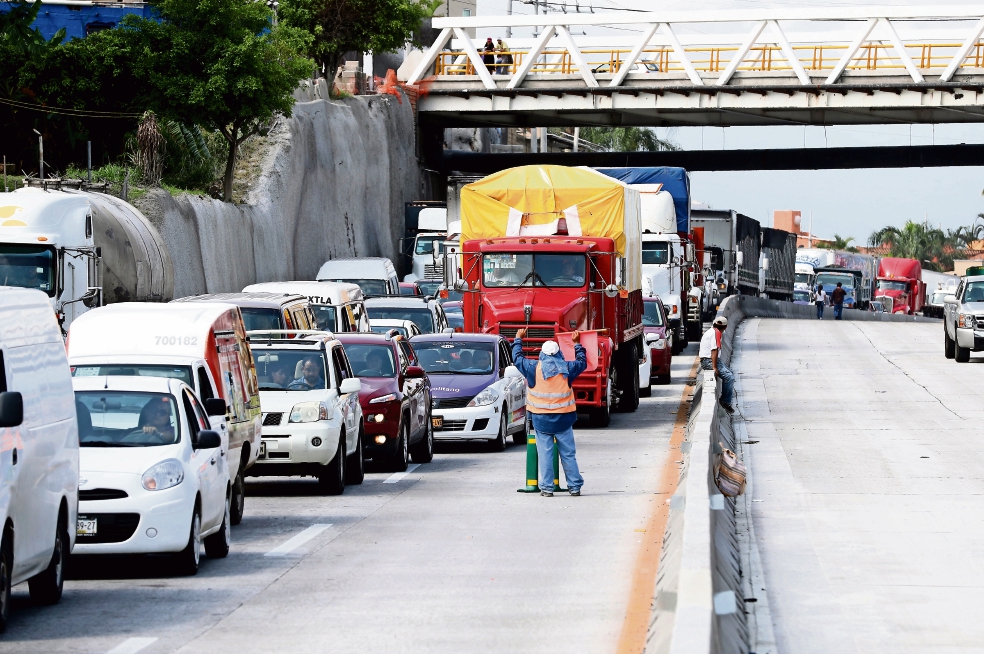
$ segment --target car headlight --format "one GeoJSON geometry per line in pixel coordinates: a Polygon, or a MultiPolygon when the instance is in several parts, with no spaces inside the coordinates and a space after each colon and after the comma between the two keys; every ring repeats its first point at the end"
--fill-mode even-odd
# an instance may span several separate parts
{"type": "Polygon", "coordinates": [[[976,328],[976,317],[971,314],[959,314],[959,326],[963,328],[976,328]]]}
{"type": "Polygon", "coordinates": [[[654,349],[661,350],[665,349],[666,345],[666,339],[659,339],[652,342],[650,346],[654,349]]]}
{"type": "Polygon", "coordinates": [[[482,391],[477,395],[468,403],[468,407],[484,406],[497,402],[499,398],[498,394],[494,388],[488,387],[482,391]]]}
{"type": "Polygon", "coordinates": [[[296,405],[292,408],[289,419],[289,423],[305,423],[329,419],[331,413],[327,404],[323,402],[304,402],[296,405]]]}
{"type": "Polygon", "coordinates": [[[392,393],[373,398],[368,401],[369,404],[374,404],[395,401],[397,398],[396,394],[392,393]]]}
{"type": "Polygon", "coordinates": [[[145,489],[151,491],[162,490],[173,487],[181,483],[184,478],[184,469],[182,463],[176,459],[167,459],[155,465],[145,472],[142,477],[142,484],[145,489]]]}

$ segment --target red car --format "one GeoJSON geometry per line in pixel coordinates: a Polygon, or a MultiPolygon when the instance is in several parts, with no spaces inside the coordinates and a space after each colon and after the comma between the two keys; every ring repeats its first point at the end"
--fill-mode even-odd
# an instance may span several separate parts
{"type": "Polygon", "coordinates": [[[413,282],[400,282],[399,285],[400,295],[423,295],[422,289],[418,283],[415,281],[413,282]]]}
{"type": "Polygon", "coordinates": [[[336,338],[342,342],[354,373],[363,382],[359,397],[364,416],[365,434],[363,444],[364,456],[377,462],[382,461],[397,471],[406,471],[410,458],[416,463],[430,462],[433,456],[433,434],[431,416],[431,394],[430,381],[420,364],[410,343],[397,334],[391,333],[383,335],[368,333],[353,333],[337,334],[336,338]]]}
{"type": "Polygon", "coordinates": [[[671,377],[671,358],[673,334],[668,324],[665,306],[658,297],[645,297],[643,301],[644,310],[642,320],[644,328],[644,337],[650,351],[651,367],[650,380],[652,384],[669,384],[671,377]]]}

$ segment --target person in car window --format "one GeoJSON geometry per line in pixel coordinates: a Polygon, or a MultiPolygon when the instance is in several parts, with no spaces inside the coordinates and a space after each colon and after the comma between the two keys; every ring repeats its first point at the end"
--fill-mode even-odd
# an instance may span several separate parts
{"type": "Polygon", "coordinates": [[[378,351],[371,351],[366,357],[365,364],[365,368],[363,372],[363,376],[372,377],[379,377],[390,373],[383,354],[378,351]]]}
{"type": "Polygon", "coordinates": [[[287,386],[290,380],[289,366],[286,364],[279,364],[271,370],[271,384],[283,388],[287,386]]]}
{"type": "Polygon", "coordinates": [[[166,398],[153,399],[145,405],[141,411],[138,422],[138,427],[132,434],[153,435],[159,438],[161,442],[165,444],[174,442],[175,434],[174,428],[171,422],[172,411],[170,401],[166,398]]]}
{"type": "Polygon", "coordinates": [[[569,259],[563,261],[560,274],[553,279],[553,283],[558,284],[572,285],[573,284],[583,284],[584,280],[584,276],[576,274],[576,267],[574,261],[569,259]]]}
{"type": "Polygon", "coordinates": [[[316,357],[307,357],[304,361],[301,372],[301,378],[296,379],[288,385],[288,389],[295,390],[309,390],[321,388],[325,388],[325,383],[321,376],[322,366],[316,357]]]}
{"type": "Polygon", "coordinates": [[[488,283],[490,286],[514,286],[519,284],[522,280],[514,268],[504,268],[498,267],[493,269],[492,276],[488,283]]]}
{"type": "Polygon", "coordinates": [[[471,365],[471,370],[475,372],[483,372],[489,370],[491,366],[491,353],[483,350],[479,350],[475,352],[471,365]]]}

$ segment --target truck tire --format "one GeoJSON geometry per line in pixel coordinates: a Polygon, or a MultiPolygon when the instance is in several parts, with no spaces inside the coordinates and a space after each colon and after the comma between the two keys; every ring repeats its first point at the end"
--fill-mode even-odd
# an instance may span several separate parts
{"type": "Polygon", "coordinates": [[[946,330],[946,328],[944,325],[944,354],[945,358],[949,359],[953,359],[955,356],[955,341],[949,337],[949,335],[946,330]]]}
{"type": "Polygon", "coordinates": [[[955,361],[957,362],[964,363],[969,362],[971,349],[962,347],[957,343],[955,343],[955,361]]]}
{"type": "Polygon", "coordinates": [[[603,428],[609,426],[611,419],[611,404],[615,394],[614,387],[617,382],[617,373],[613,368],[609,373],[609,380],[607,390],[607,403],[600,407],[589,411],[589,426],[603,428]]]}
{"type": "Polygon", "coordinates": [[[640,392],[638,356],[636,347],[633,342],[627,349],[627,353],[623,355],[621,369],[618,374],[619,388],[621,392],[617,408],[619,412],[635,412],[639,405],[640,392]]]}

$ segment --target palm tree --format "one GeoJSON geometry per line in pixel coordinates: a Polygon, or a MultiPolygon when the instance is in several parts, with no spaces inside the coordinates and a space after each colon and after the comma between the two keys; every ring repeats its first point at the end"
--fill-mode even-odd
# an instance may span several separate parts
{"type": "Polygon", "coordinates": [[[927,222],[919,223],[908,220],[903,227],[887,226],[872,233],[868,240],[869,247],[885,246],[889,247],[889,256],[903,258],[915,259],[938,270],[952,269],[954,256],[959,253],[964,245],[962,227],[945,233],[942,229],[933,227],[927,222]]]}
{"type": "Polygon", "coordinates": [[[849,244],[855,241],[854,237],[842,237],[838,234],[835,233],[833,241],[827,242],[821,242],[816,245],[820,248],[838,250],[844,250],[855,253],[859,252],[858,248],[849,244]]]}
{"type": "Polygon", "coordinates": [[[669,140],[659,138],[653,129],[645,127],[586,127],[580,129],[580,138],[584,139],[604,147],[609,151],[620,152],[645,151],[676,151],[680,149],[678,145],[669,140]]]}

